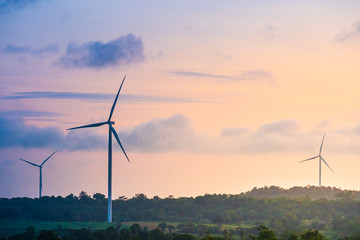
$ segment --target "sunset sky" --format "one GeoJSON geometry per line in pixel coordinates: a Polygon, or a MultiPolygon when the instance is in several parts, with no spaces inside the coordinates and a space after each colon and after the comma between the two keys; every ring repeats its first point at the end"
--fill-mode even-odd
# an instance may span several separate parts
{"type": "Polygon", "coordinates": [[[81,192],[107,194],[107,127],[65,131],[69,128],[106,120],[118,89],[125,74],[126,78],[113,115],[114,125],[131,161],[129,165],[118,144],[113,144],[113,199],[123,196],[130,197],[142,192],[149,197],[190,196],[217,193],[237,194],[258,187],[275,185],[285,188],[296,186],[318,185],[318,160],[301,163],[297,162],[317,155],[325,131],[323,157],[335,172],[334,174],[323,164],[322,185],[360,191],[360,0],[326,0],[312,1],[258,0],[140,1],[38,0],[26,1],[0,0],[0,197],[38,197],[39,169],[18,160],[22,158],[40,165],[55,149],[59,151],[43,167],[43,196],[77,194],[81,192]]]}

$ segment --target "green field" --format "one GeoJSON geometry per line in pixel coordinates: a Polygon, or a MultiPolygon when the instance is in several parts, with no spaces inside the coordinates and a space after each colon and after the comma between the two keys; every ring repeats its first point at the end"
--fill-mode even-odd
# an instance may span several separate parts
{"type": "Polygon", "coordinates": [[[114,226],[115,228],[116,223],[98,222],[63,222],[41,221],[32,221],[10,220],[0,220],[0,237],[7,237],[24,232],[27,227],[33,226],[37,230],[47,230],[56,229],[60,226],[63,228],[79,229],[83,228],[87,228],[95,230],[104,229],[110,226],[114,226]]]}
{"type": "MultiPolygon", "coordinates": [[[[17,234],[25,232],[26,228],[32,226],[37,230],[35,231],[56,229],[60,226],[63,228],[79,229],[84,228],[95,230],[105,229],[111,226],[115,227],[117,223],[97,222],[64,222],[42,221],[8,220],[0,220],[0,237],[8,237],[17,234]]],[[[142,227],[146,227],[150,230],[157,228],[157,227],[160,222],[156,221],[150,221],[148,222],[122,222],[122,227],[128,227],[136,223],[140,224],[142,227]]],[[[220,229],[233,229],[239,226],[236,225],[222,225],[220,229]]],[[[172,222],[167,222],[168,225],[172,225],[176,227],[180,223],[172,222]]],[[[215,224],[203,224],[206,226],[211,227],[215,226],[215,224]]],[[[253,227],[249,225],[245,225],[241,227],[253,227]]]]}
{"type": "MultiPolygon", "coordinates": [[[[14,220],[0,220],[0,237],[7,237],[11,236],[25,232],[26,228],[32,226],[38,231],[45,230],[51,230],[56,229],[60,226],[63,228],[79,229],[84,228],[95,230],[105,229],[111,226],[116,227],[116,223],[98,222],[64,222],[42,221],[36,221],[14,220]]],[[[137,222],[122,222],[122,227],[129,227],[136,223],[140,224],[142,227],[146,227],[150,230],[157,228],[159,221],[155,221],[143,222],[139,221],[137,222]]],[[[320,231],[329,239],[333,239],[336,233],[332,231],[320,231]]],[[[236,225],[221,225],[221,230],[230,229],[234,229],[240,226],[236,225]]],[[[255,227],[252,225],[243,224],[239,227],[248,228],[255,227]]],[[[172,222],[167,222],[168,225],[172,225],[176,227],[180,223],[172,222]]],[[[202,224],[209,227],[217,226],[214,224],[202,224]]],[[[233,236],[235,240],[240,239],[240,236],[233,236]]],[[[222,236],[217,234],[213,234],[213,236],[222,236]]],[[[198,236],[197,233],[193,235],[198,236]]]]}

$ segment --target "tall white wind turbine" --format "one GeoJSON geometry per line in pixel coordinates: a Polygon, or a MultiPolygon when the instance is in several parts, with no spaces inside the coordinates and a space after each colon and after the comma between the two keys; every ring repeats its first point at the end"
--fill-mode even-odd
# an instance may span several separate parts
{"type": "Polygon", "coordinates": [[[319,154],[319,155],[316,156],[299,162],[299,163],[311,160],[318,158],[319,158],[319,187],[321,187],[321,162],[323,161],[332,172],[334,173],[334,172],[322,156],[321,153],[322,149],[325,136],[325,132],[321,143],[319,154]]]}
{"type": "Polygon", "coordinates": [[[56,151],[52,153],[49,157],[45,159],[41,165],[38,165],[34,163],[28,161],[21,158],[19,158],[20,160],[25,162],[33,166],[38,167],[40,172],[39,189],[39,198],[41,198],[42,188],[42,168],[46,161],[47,162],[57,151],[56,149],[56,151]]]}
{"type": "Polygon", "coordinates": [[[131,162],[130,161],[125,151],[115,130],[112,125],[116,123],[115,122],[111,120],[115,106],[126,76],[124,76],[123,80],[117,94],[111,109],[109,117],[107,121],[105,122],[96,123],[67,129],[68,130],[72,130],[82,128],[86,128],[97,127],[108,124],[109,128],[108,147],[108,222],[112,222],[112,135],[115,135],[114,136],[126,157],[129,162],[131,162]]]}

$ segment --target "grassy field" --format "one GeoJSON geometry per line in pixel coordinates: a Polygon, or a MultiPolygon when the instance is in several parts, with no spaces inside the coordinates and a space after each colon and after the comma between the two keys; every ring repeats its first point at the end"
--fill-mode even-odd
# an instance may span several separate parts
{"type": "MultiPolygon", "coordinates": [[[[95,230],[105,229],[111,226],[116,227],[116,223],[98,222],[63,222],[41,221],[33,221],[11,220],[0,220],[0,237],[8,237],[17,234],[25,232],[26,228],[32,226],[38,231],[43,230],[51,230],[56,229],[60,226],[63,228],[79,229],[84,228],[95,230]]],[[[122,227],[129,227],[134,224],[137,223],[142,227],[146,227],[150,230],[157,228],[157,227],[160,222],[156,221],[150,221],[148,222],[122,222],[122,227]]],[[[333,239],[336,233],[332,231],[320,231],[329,239],[333,239]]],[[[221,228],[222,230],[227,229],[234,229],[240,227],[237,225],[222,225],[221,228]]],[[[168,225],[172,225],[176,227],[180,223],[174,222],[167,222],[168,225]]],[[[252,225],[244,225],[246,224],[240,226],[242,227],[246,228],[255,227],[252,225]]],[[[214,224],[202,224],[209,227],[217,226],[214,224]]],[[[233,236],[235,240],[240,239],[238,235],[233,236]]],[[[217,236],[221,236],[222,235],[214,234],[217,236]]]]}
{"type": "MultiPolygon", "coordinates": [[[[17,234],[25,232],[26,228],[32,226],[37,230],[35,231],[44,230],[49,230],[56,229],[60,226],[63,228],[79,229],[83,228],[87,228],[93,230],[105,229],[110,226],[116,227],[116,223],[98,222],[63,222],[41,221],[33,221],[11,220],[0,220],[0,237],[8,237],[17,234]]],[[[150,221],[148,222],[122,222],[122,227],[129,227],[136,223],[140,224],[142,227],[146,227],[150,230],[157,228],[157,227],[160,222],[156,221],[150,221]]],[[[220,229],[233,229],[239,226],[235,225],[222,225],[220,229]]],[[[167,222],[168,225],[172,225],[176,227],[180,223],[174,222],[167,222]]],[[[203,224],[209,227],[215,226],[215,224],[203,224]]],[[[250,227],[252,226],[245,225],[241,227],[250,227]]]]}
{"type": "Polygon", "coordinates": [[[116,223],[98,222],[62,222],[40,221],[31,221],[11,220],[0,220],[0,237],[7,237],[24,232],[27,227],[33,226],[37,230],[47,230],[56,229],[60,226],[63,228],[70,228],[75,229],[88,228],[94,230],[104,229],[110,226],[114,226],[115,228],[116,223]]]}

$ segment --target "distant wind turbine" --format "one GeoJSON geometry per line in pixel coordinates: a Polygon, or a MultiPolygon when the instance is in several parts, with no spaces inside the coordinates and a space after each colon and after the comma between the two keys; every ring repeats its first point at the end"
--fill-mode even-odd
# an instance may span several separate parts
{"type": "Polygon", "coordinates": [[[299,162],[299,163],[311,160],[318,158],[319,158],[319,187],[321,187],[321,162],[323,161],[332,172],[334,173],[334,172],[322,156],[321,153],[322,149],[325,136],[325,132],[321,143],[319,154],[319,155],[299,162]]]}
{"type": "Polygon", "coordinates": [[[97,127],[108,124],[109,128],[108,149],[108,222],[112,222],[112,134],[113,134],[128,161],[130,162],[130,161],[125,151],[115,130],[112,125],[116,123],[115,122],[110,120],[112,116],[118,97],[124,82],[126,76],[124,76],[123,80],[117,94],[111,109],[109,117],[107,121],[105,122],[96,123],[67,129],[68,130],[72,130],[82,128],[86,128],[97,127]]]}
{"type": "Polygon", "coordinates": [[[23,159],[19,158],[20,160],[25,162],[36,167],[39,167],[40,172],[39,189],[39,198],[41,198],[42,188],[42,168],[46,161],[47,162],[57,151],[56,149],[56,151],[52,153],[49,157],[45,159],[41,165],[38,165],[36,164],[23,159]]]}

